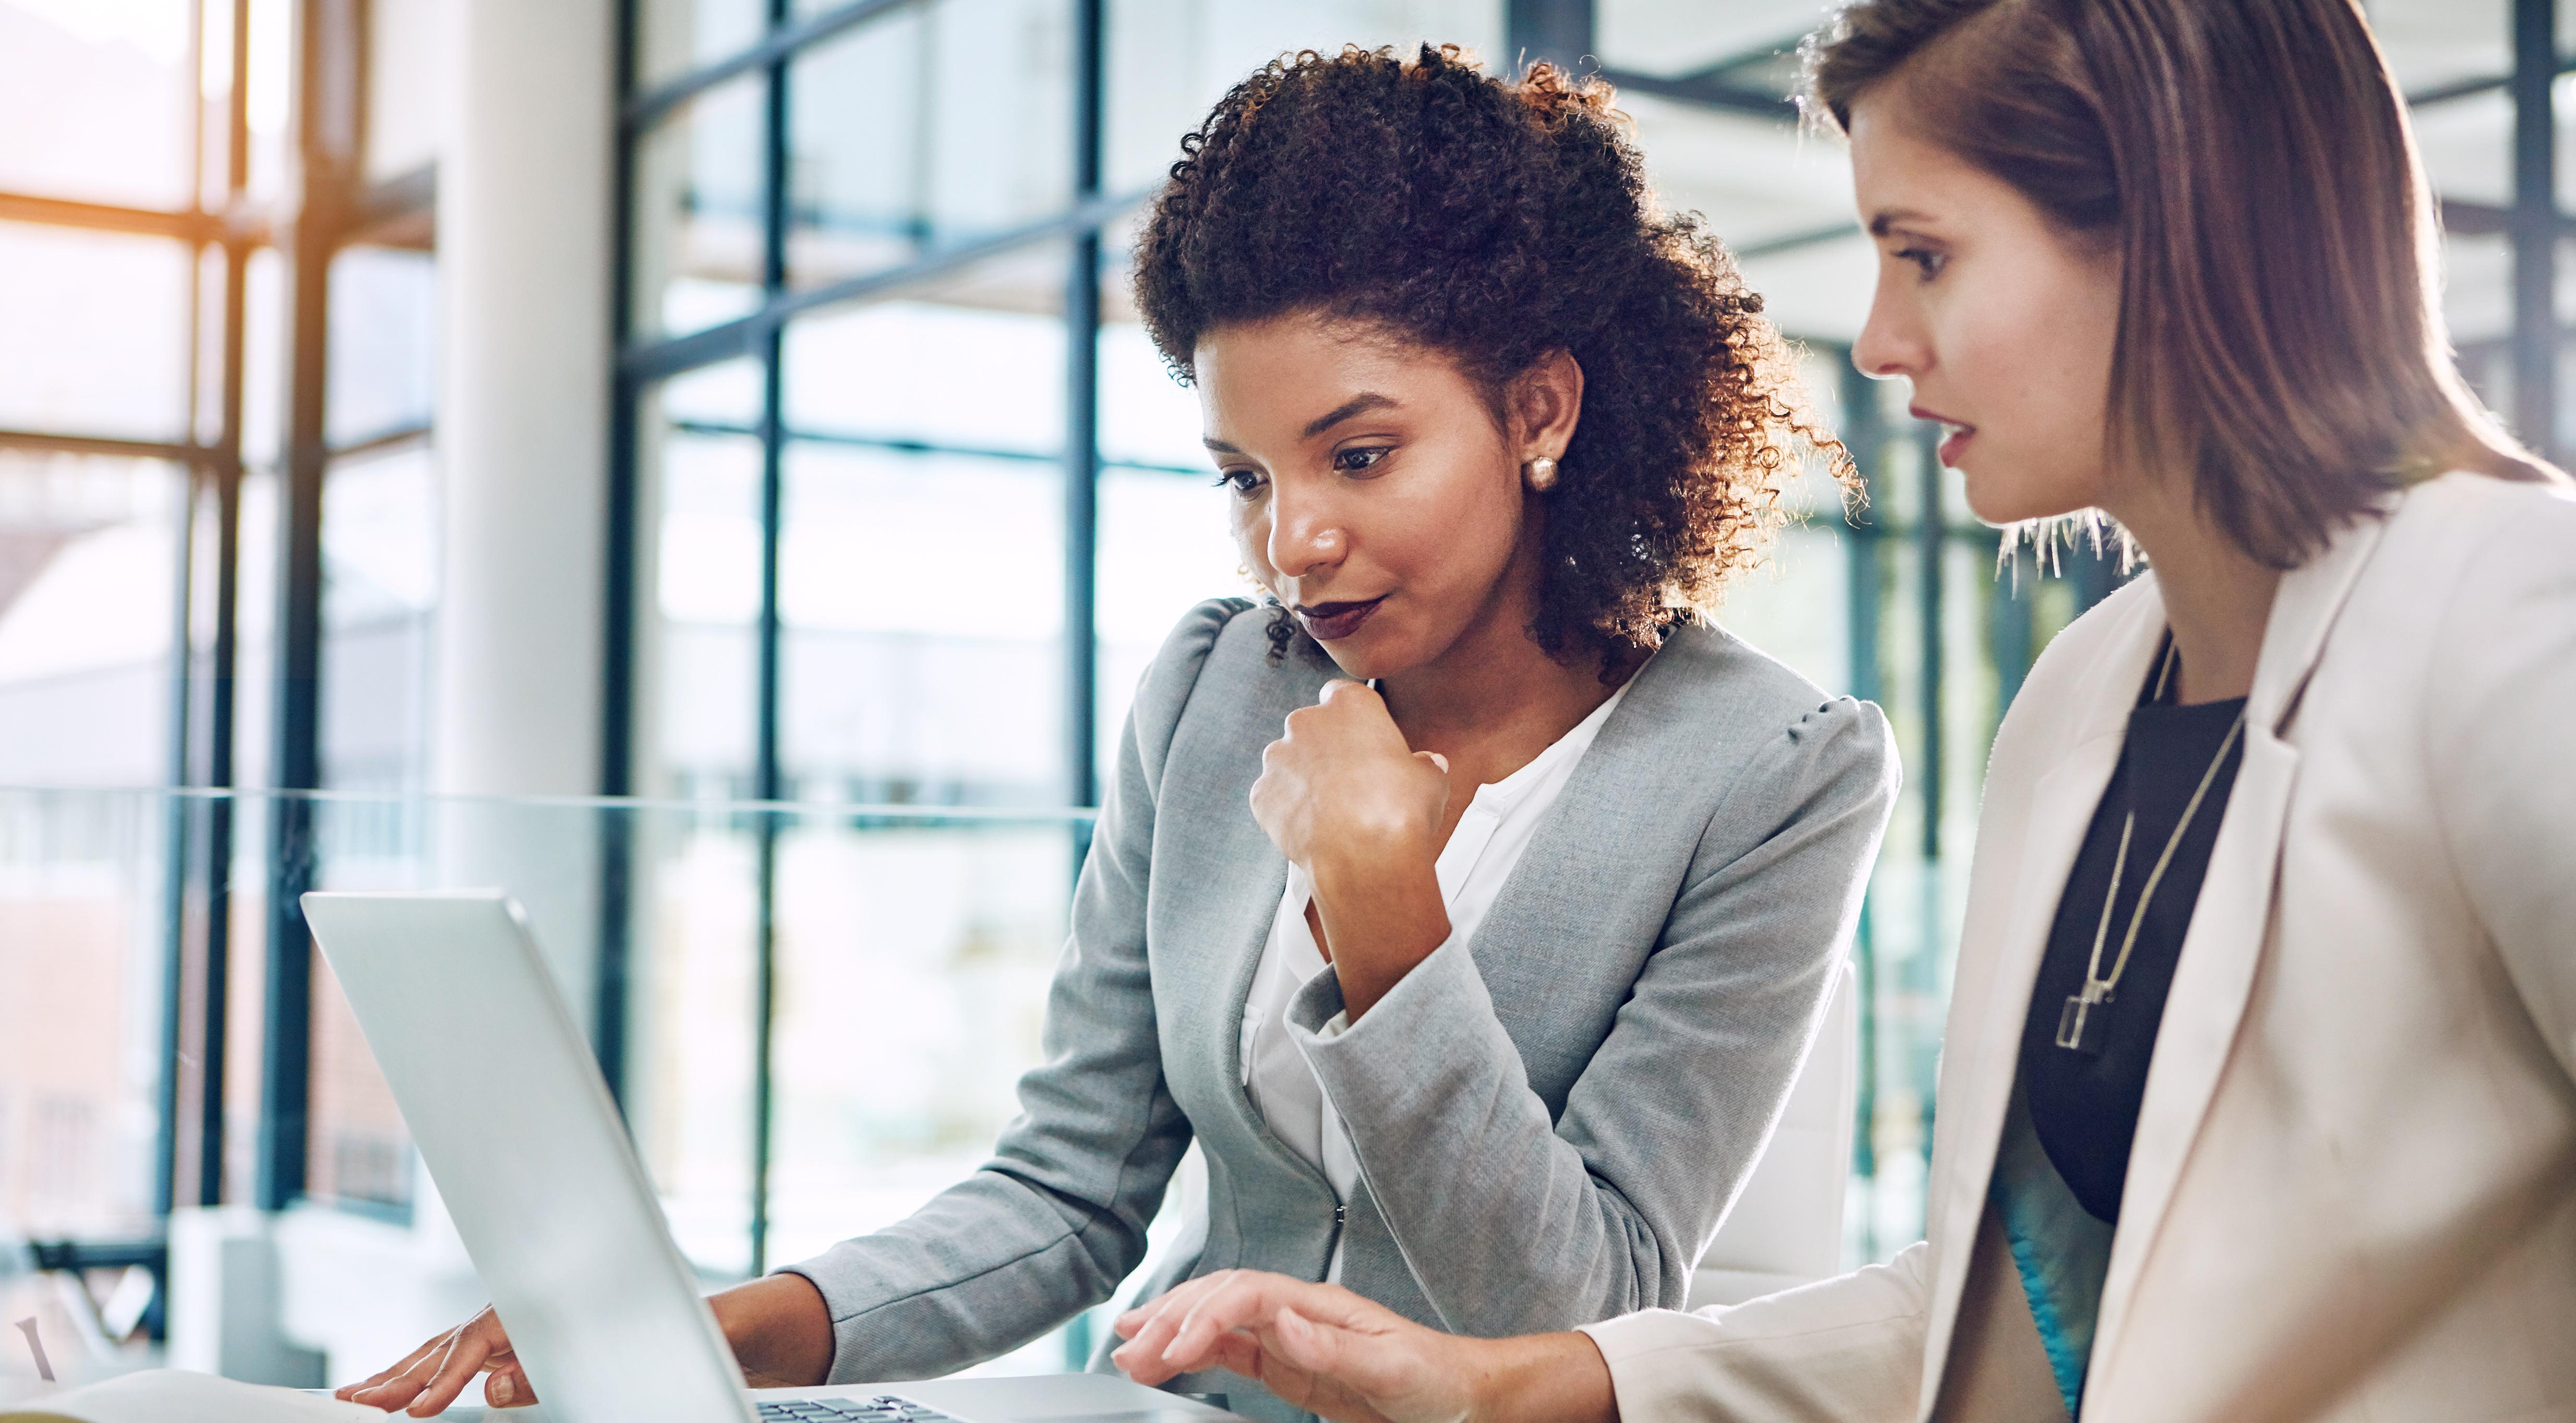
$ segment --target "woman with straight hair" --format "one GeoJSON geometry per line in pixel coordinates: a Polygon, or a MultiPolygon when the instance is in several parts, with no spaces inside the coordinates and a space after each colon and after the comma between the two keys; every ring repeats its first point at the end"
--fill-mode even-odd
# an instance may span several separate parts
{"type": "Polygon", "coordinates": [[[2100,510],[2150,569],[2056,638],[2022,687],[1993,746],[1941,1069],[1926,1240],[1883,1265],[1725,1310],[1642,1313],[1573,1333],[1485,1342],[1441,1336],[1327,1289],[1250,1275],[1199,1281],[1119,1323],[1136,1377],[1219,1361],[1337,1418],[1837,1420],[2531,1420],[2576,1418],[2576,501],[2565,479],[2500,433],[2455,375],[2435,302],[2435,223],[2398,92],[2352,0],[1858,0],[1809,45],[1810,109],[1849,137],[1861,218],[1879,246],[1880,282],[1854,358],[1871,375],[1905,377],[1981,517],[2005,525],[2100,510]]]}
{"type": "MultiPolygon", "coordinates": [[[[1212,599],[1183,616],[1138,688],[1084,867],[1022,1110],[986,1164],[905,1220],[714,1296],[711,1310],[755,1385],[926,1378],[1003,1354],[1105,1300],[1145,1261],[1147,1230],[1188,1147],[1201,1148],[1208,1188],[1144,1292],[1235,1266],[1334,1280],[1404,1316],[1488,1335],[1562,1328],[1684,1298],[1691,1271],[1773,1127],[1837,975],[1897,785],[1889,730],[1875,706],[1826,694],[1709,621],[1726,580],[1759,561],[1806,455],[1850,471],[1806,409],[1790,349],[1696,217],[1660,211],[1609,91],[1541,64],[1507,80],[1451,48],[1288,55],[1239,83],[1189,137],[1138,238],[1137,306],[1174,373],[1199,393],[1215,500],[1263,597],[1212,599]]],[[[486,1399],[523,1404],[537,1391],[489,1310],[341,1394],[425,1417],[487,1372],[486,1399]]],[[[1290,1423],[1299,1407],[1215,1374],[1235,1412],[1290,1423]]]]}

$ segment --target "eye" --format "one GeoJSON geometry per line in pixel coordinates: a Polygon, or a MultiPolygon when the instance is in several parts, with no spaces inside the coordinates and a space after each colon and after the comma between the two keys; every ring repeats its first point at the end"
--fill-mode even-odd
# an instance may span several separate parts
{"type": "Polygon", "coordinates": [[[1336,451],[1333,456],[1332,465],[1337,472],[1350,473],[1362,473],[1371,469],[1392,451],[1390,447],[1355,447],[1336,451]]]}
{"type": "Polygon", "coordinates": [[[1898,250],[1891,255],[1897,260],[1909,262],[1916,266],[1922,280],[1928,281],[1937,276],[1946,263],[1946,255],[1927,248],[1911,247],[1898,250]]]}
{"type": "Polygon", "coordinates": [[[1249,498],[1259,490],[1265,482],[1257,472],[1249,469],[1239,468],[1221,471],[1214,483],[1215,487],[1231,489],[1239,498],[1249,498]]]}

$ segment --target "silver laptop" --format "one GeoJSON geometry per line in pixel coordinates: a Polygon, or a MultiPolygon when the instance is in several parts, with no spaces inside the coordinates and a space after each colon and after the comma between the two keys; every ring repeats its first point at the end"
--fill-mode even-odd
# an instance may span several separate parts
{"type": "Polygon", "coordinates": [[[1235,1415],[1112,1376],[1091,1373],[750,1392],[678,1249],[591,1055],[515,904],[498,891],[424,894],[306,894],[306,917],[360,1024],[452,1218],[552,1423],[722,1423],[848,1419],[879,1423],[1018,1423],[1039,1419],[1111,1423],[1216,1423],[1235,1415]]]}

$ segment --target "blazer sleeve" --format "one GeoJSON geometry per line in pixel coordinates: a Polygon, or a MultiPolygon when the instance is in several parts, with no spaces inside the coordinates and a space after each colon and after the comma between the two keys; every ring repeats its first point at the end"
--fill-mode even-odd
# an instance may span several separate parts
{"type": "Polygon", "coordinates": [[[1930,1247],[1918,1241],[1890,1262],[1734,1306],[1691,1313],[1653,1310],[1582,1327],[1600,1350],[1610,1370],[1619,1414],[1624,1419],[1700,1423],[1910,1423],[1917,1411],[1922,1382],[1930,1247]]]}
{"type": "Polygon", "coordinates": [[[1042,1036],[1044,1061],[1017,1084],[1022,1113],[1005,1131],[990,1162],[900,1223],[786,1268],[814,1283],[829,1307],[835,1336],[831,1383],[942,1375],[1006,1352],[1109,1296],[1144,1257],[1147,1229],[1190,1138],[1190,1127],[1165,1084],[1145,944],[1146,904],[1157,795],[1173,731],[1211,649],[1228,621],[1249,604],[1237,599],[1202,603],[1177,627],[1140,683],[1118,750],[1116,768],[1074,893],[1071,932],[1053,977],[1042,1036]]]}
{"type": "Polygon", "coordinates": [[[1490,1336],[1553,1329],[1683,1301],[1690,1273],[1780,1112],[1852,929],[1896,789],[1895,757],[1884,719],[1873,705],[1842,698],[1822,705],[1774,736],[1721,793],[1656,946],[1557,1120],[1533,1091],[1466,944],[1452,940],[1422,961],[1362,1019],[1330,1038],[1315,1031],[1342,1009],[1330,971],[1310,982],[1290,1008],[1291,1029],[1349,1131],[1366,1182],[1426,1297],[1454,1331],[1490,1336]]]}
{"type": "Polygon", "coordinates": [[[2427,680],[2427,755],[2436,813],[2451,865],[2533,1020],[2566,1072],[2576,1078],[2576,498],[2560,495],[2516,499],[2516,517],[2503,522],[2472,560],[2446,611],[2427,680]]]}

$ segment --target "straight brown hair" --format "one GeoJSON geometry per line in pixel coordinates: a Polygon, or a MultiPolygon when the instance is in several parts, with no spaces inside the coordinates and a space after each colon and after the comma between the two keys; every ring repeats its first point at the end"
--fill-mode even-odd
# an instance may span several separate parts
{"type": "Polygon", "coordinates": [[[2438,227],[2400,96],[2354,0],[1853,0],[1804,44],[1808,115],[1843,130],[1861,96],[1888,85],[1921,135],[2015,188],[2065,231],[2114,242],[2124,261],[2122,303],[2111,374],[2111,455],[2146,469],[2188,469],[2199,505],[2253,559],[2294,568],[2387,491],[2458,468],[2521,480],[2564,480],[2505,434],[2459,377],[2438,304],[2438,227]]]}

